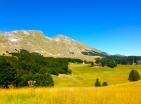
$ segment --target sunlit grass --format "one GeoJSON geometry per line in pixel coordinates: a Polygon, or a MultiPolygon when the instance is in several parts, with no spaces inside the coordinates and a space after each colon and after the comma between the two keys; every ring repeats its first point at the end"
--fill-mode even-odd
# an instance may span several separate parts
{"type": "Polygon", "coordinates": [[[125,83],[129,82],[128,79],[129,72],[133,69],[138,70],[138,71],[141,75],[141,66],[133,65],[119,65],[115,68],[112,69],[107,67],[102,68],[100,67],[90,67],[90,65],[86,64],[87,65],[77,64],[70,64],[70,68],[72,71],[72,75],[68,75],[54,76],[55,83],[55,87],[90,87],[94,86],[95,79],[98,78],[99,78],[101,82],[103,82],[105,81],[109,83],[109,85],[113,85],[118,84],[125,83]]]}
{"type": "Polygon", "coordinates": [[[96,88],[97,87],[83,87],[67,88],[69,87],[63,88],[26,88],[18,89],[0,90],[0,104],[141,104],[141,82],[135,82],[134,84],[130,83],[125,83],[127,84],[113,86],[96,88]]]}

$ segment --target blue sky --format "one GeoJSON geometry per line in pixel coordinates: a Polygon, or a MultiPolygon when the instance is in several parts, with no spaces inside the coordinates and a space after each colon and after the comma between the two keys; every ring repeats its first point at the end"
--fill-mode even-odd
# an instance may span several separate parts
{"type": "Polygon", "coordinates": [[[47,36],[52,37],[58,34],[63,34],[67,36],[71,37],[84,43],[90,46],[107,52],[112,54],[135,55],[141,55],[141,45],[140,47],[141,41],[141,0],[0,0],[0,31],[24,30],[28,29],[29,30],[40,30],[44,32],[47,36]]]}

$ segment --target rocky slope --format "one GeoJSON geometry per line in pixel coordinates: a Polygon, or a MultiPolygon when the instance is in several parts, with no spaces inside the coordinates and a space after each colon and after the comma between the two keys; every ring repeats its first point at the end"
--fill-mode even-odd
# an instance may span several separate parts
{"type": "Polygon", "coordinates": [[[70,38],[63,35],[59,35],[54,38],[50,38],[44,35],[41,31],[27,30],[19,30],[21,31],[4,32],[0,32],[0,54],[6,53],[6,51],[10,51],[9,52],[16,50],[14,49],[25,49],[30,51],[31,52],[36,52],[40,53],[45,56],[62,57],[71,57],[80,58],[84,60],[93,60],[93,59],[98,56],[90,56],[84,55],[80,52],[82,52],[86,50],[92,50],[96,52],[100,53],[102,52],[98,50],[85,45],[75,40],[70,38]]]}

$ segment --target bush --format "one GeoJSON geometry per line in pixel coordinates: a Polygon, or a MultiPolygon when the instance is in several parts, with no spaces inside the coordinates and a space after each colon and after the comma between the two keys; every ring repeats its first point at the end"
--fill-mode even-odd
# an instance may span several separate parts
{"type": "Polygon", "coordinates": [[[101,85],[101,84],[98,78],[97,77],[95,84],[96,87],[100,87],[101,85]]]}
{"type": "Polygon", "coordinates": [[[117,63],[113,60],[111,60],[107,62],[107,66],[111,68],[113,68],[117,66],[117,63]]]}
{"type": "Polygon", "coordinates": [[[48,86],[49,87],[54,86],[54,82],[50,74],[46,73],[44,74],[38,74],[34,75],[34,79],[33,77],[34,81],[36,81],[36,86],[48,86]]]}
{"type": "Polygon", "coordinates": [[[129,81],[136,81],[140,80],[140,76],[137,70],[131,70],[131,71],[128,78],[129,81]]]}
{"type": "Polygon", "coordinates": [[[102,85],[103,86],[108,86],[108,83],[107,82],[103,82],[102,85]]]}
{"type": "Polygon", "coordinates": [[[90,67],[94,67],[94,62],[90,62],[90,67]]]}

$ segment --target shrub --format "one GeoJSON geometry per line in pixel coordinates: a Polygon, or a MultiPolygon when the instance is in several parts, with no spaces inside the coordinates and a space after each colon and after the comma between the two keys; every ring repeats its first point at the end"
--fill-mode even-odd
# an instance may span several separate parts
{"type": "Polygon", "coordinates": [[[95,84],[96,87],[100,87],[101,85],[101,84],[98,78],[97,77],[95,84]]]}
{"type": "Polygon", "coordinates": [[[90,67],[94,67],[94,62],[90,62],[90,67]]]}
{"type": "Polygon", "coordinates": [[[46,73],[44,74],[36,74],[34,77],[35,82],[36,80],[36,86],[48,86],[49,87],[54,86],[54,82],[50,74],[46,73]]]}
{"type": "Polygon", "coordinates": [[[103,82],[102,85],[103,86],[108,86],[108,83],[107,82],[103,82]]]}
{"type": "Polygon", "coordinates": [[[113,68],[117,66],[117,64],[114,60],[110,60],[107,62],[107,66],[111,68],[113,68]]]}
{"type": "Polygon", "coordinates": [[[140,80],[140,76],[137,70],[131,70],[131,71],[128,78],[129,81],[136,81],[140,80]]]}

